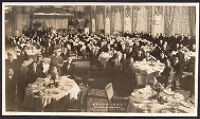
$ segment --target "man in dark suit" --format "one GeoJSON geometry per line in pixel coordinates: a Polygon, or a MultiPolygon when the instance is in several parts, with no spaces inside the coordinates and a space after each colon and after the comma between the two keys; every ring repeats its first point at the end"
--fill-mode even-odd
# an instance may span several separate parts
{"type": "Polygon", "coordinates": [[[7,60],[6,58],[6,66],[7,68],[11,68],[15,71],[19,70],[17,69],[18,67],[17,63],[18,64],[16,61],[15,59],[14,61],[13,55],[10,53],[7,54],[8,58],[7,60]]]}
{"type": "Polygon", "coordinates": [[[14,71],[12,68],[9,68],[6,73],[6,87],[5,85],[6,89],[6,110],[9,111],[14,110],[15,105],[16,107],[15,103],[16,105],[15,101],[16,95],[16,91],[17,83],[14,71]]]}
{"type": "Polygon", "coordinates": [[[182,50],[183,49],[179,47],[178,52],[176,55],[179,59],[180,63],[184,65],[185,61],[185,57],[184,59],[185,56],[182,50]]]}
{"type": "Polygon", "coordinates": [[[64,59],[60,56],[60,52],[59,51],[55,51],[53,55],[51,56],[51,60],[52,62],[56,67],[60,76],[62,75],[62,68],[64,64],[64,59]]]}
{"type": "Polygon", "coordinates": [[[167,57],[165,53],[163,52],[165,51],[161,51],[160,56],[159,58],[160,62],[165,63],[167,59],[167,57]]]}
{"type": "Polygon", "coordinates": [[[173,69],[174,68],[176,80],[175,81],[176,88],[180,88],[180,80],[182,79],[183,69],[183,64],[181,64],[181,63],[178,56],[176,56],[175,55],[174,60],[172,64],[173,69]]]}
{"type": "Polygon", "coordinates": [[[70,57],[66,60],[68,61],[63,65],[62,70],[62,75],[68,75],[72,78],[75,78],[75,66],[76,65],[72,64],[72,59],[70,57]]]}
{"type": "Polygon", "coordinates": [[[139,50],[140,50],[140,42],[139,41],[135,41],[134,45],[133,46],[133,51],[136,52],[139,50]]]}
{"type": "Polygon", "coordinates": [[[134,60],[137,61],[142,61],[145,57],[144,51],[143,53],[142,50],[138,50],[136,54],[134,56],[134,60]]]}
{"type": "Polygon", "coordinates": [[[27,74],[28,74],[27,83],[27,84],[35,82],[35,81],[37,78],[39,74],[37,68],[37,62],[35,61],[33,61],[32,64],[29,65],[29,68],[27,74]]]}

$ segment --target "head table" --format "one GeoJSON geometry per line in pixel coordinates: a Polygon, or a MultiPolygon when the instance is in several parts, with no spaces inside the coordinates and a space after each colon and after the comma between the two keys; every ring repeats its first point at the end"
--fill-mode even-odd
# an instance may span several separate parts
{"type": "Polygon", "coordinates": [[[78,86],[74,80],[67,77],[68,76],[63,76],[61,77],[56,79],[55,82],[58,84],[57,87],[49,87],[48,84],[50,84],[50,77],[42,78],[38,78],[34,83],[30,84],[26,87],[24,101],[24,106],[37,110],[42,111],[47,105],[56,103],[57,102],[66,97],[70,98],[62,101],[63,105],[68,104],[70,100],[74,99],[77,100],[78,96],[78,92],[79,94],[80,90],[78,86]]]}
{"type": "Polygon", "coordinates": [[[139,89],[135,89],[132,93],[129,98],[129,103],[127,107],[127,112],[138,113],[193,113],[195,105],[194,106],[194,101],[193,99],[189,97],[190,93],[190,92],[182,90],[173,91],[164,89],[166,90],[163,91],[158,93],[149,86],[144,87],[146,88],[139,89]],[[161,101],[162,99],[166,101],[161,101]]]}

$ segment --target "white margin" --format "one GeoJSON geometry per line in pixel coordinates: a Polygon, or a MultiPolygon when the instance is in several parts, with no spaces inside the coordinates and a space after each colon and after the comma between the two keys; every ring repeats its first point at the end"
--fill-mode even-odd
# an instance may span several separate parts
{"type": "Polygon", "coordinates": [[[188,2],[184,3],[176,3],[178,2],[172,3],[167,2],[165,3],[158,2],[150,3],[144,2],[136,3],[108,2],[2,2],[2,115],[10,115],[8,116],[15,115],[21,116],[23,115],[30,116],[37,115],[56,116],[134,116],[149,116],[153,117],[160,116],[182,116],[180,117],[189,116],[197,116],[198,96],[198,65],[199,61],[198,57],[199,49],[199,3],[197,2],[192,3],[188,2]],[[60,6],[69,5],[98,5],[96,6],[105,5],[109,5],[113,6],[117,5],[118,6],[124,5],[151,6],[161,6],[159,5],[166,6],[196,6],[196,46],[195,73],[195,112],[193,113],[127,113],[104,113],[98,112],[100,113],[94,112],[6,112],[5,109],[5,60],[5,25],[4,23],[5,19],[5,14],[4,8],[6,5],[13,6],[33,6],[52,5],[56,5],[60,6]]]}

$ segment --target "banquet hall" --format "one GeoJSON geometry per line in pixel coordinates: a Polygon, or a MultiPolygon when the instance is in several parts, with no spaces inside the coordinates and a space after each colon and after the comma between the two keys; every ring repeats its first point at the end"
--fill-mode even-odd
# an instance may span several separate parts
{"type": "Polygon", "coordinates": [[[196,16],[196,6],[145,5],[109,5],[22,5],[8,5],[4,6],[4,28],[5,36],[4,41],[5,49],[4,53],[5,67],[5,86],[5,110],[11,112],[105,112],[138,113],[193,113],[195,109],[196,70],[195,69],[197,53],[196,36],[196,16]]]}

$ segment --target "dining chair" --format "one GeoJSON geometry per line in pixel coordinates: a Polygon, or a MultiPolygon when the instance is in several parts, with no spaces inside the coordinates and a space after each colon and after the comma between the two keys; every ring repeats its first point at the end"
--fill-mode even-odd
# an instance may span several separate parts
{"type": "Polygon", "coordinates": [[[141,74],[142,73],[135,72],[135,78],[137,86],[137,88],[144,87],[146,84],[146,76],[141,74]]]}
{"type": "Polygon", "coordinates": [[[107,94],[108,106],[108,111],[111,112],[125,112],[126,110],[129,99],[129,97],[125,96],[126,97],[119,96],[118,97],[117,92],[114,91],[112,83],[108,83],[105,88],[106,96],[107,94]]]}

